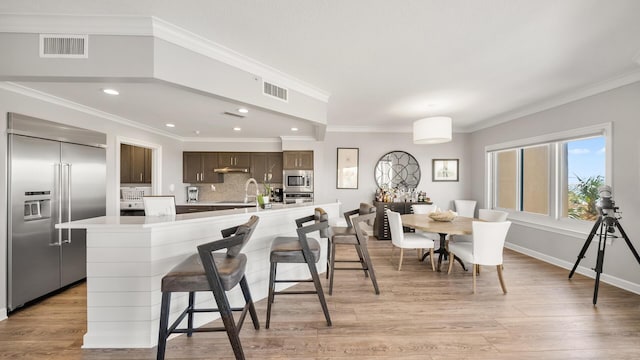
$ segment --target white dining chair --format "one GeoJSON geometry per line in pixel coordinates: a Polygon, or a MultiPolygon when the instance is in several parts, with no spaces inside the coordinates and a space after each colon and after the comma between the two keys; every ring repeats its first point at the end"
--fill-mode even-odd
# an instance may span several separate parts
{"type": "MultiPolygon", "coordinates": [[[[504,211],[489,209],[478,209],[478,219],[488,222],[494,222],[507,221],[508,213],[504,211]]],[[[472,235],[456,235],[453,239],[453,241],[458,243],[463,242],[472,242],[472,235]]]]}
{"type": "Polygon", "coordinates": [[[429,249],[432,269],[435,272],[434,251],[434,241],[423,236],[412,233],[404,233],[400,213],[387,209],[386,212],[391,234],[392,245],[391,259],[393,259],[393,253],[396,247],[400,248],[400,254],[398,270],[399,272],[401,269],[403,258],[403,249],[417,249],[419,258],[421,258],[421,251],[424,249],[429,249]]]}
{"type": "Polygon", "coordinates": [[[144,206],[145,216],[172,216],[176,215],[175,196],[144,196],[143,199],[144,206]]]}
{"type": "MultiPolygon", "coordinates": [[[[449,251],[450,259],[457,256],[464,262],[473,264],[472,270],[473,278],[473,293],[476,294],[476,278],[478,271],[478,266],[483,265],[495,265],[497,270],[499,281],[504,294],[508,293],[507,292],[502,273],[503,253],[504,245],[507,233],[511,223],[510,221],[494,222],[475,221],[472,223],[473,239],[471,242],[454,243],[449,243],[449,251]]],[[[453,267],[453,261],[450,261],[448,272],[450,274],[453,267]]]]}
{"type": "Polygon", "coordinates": [[[475,212],[476,203],[478,203],[474,200],[454,200],[455,210],[459,216],[465,217],[474,218],[475,212]]]}
{"type": "Polygon", "coordinates": [[[478,218],[485,221],[490,222],[499,222],[506,221],[508,216],[508,212],[503,211],[499,210],[487,209],[479,209],[478,212],[478,218]]]}
{"type": "MultiPolygon", "coordinates": [[[[433,204],[412,204],[411,206],[413,214],[427,215],[437,210],[437,205],[433,204]]],[[[428,232],[416,229],[415,232],[417,234],[426,237],[435,241],[439,241],[441,239],[438,233],[428,232]]]]}

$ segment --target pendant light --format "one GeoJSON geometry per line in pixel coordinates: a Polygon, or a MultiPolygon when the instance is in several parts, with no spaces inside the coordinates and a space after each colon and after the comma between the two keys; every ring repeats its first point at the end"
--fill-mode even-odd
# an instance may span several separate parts
{"type": "Polygon", "coordinates": [[[444,116],[437,116],[435,117],[429,117],[414,121],[413,126],[413,140],[414,144],[434,144],[448,142],[452,140],[452,118],[444,116]]]}

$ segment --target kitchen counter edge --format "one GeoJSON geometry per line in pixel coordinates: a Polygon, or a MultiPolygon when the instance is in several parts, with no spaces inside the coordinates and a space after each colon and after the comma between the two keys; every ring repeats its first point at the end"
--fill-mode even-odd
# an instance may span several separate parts
{"type": "Polygon", "coordinates": [[[324,203],[320,204],[310,203],[302,204],[274,204],[271,209],[262,209],[258,207],[252,207],[223,210],[181,214],[170,216],[105,216],[62,223],[54,225],[56,229],[87,229],[112,227],[119,228],[123,227],[150,228],[156,226],[178,224],[183,224],[191,222],[195,222],[208,221],[217,218],[255,213],[256,215],[284,212],[290,209],[297,209],[305,207],[314,208],[337,203],[324,203]]]}

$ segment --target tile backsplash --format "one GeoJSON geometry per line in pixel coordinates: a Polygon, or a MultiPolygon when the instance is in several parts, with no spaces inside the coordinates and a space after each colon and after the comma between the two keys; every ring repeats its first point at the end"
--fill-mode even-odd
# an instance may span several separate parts
{"type": "MultiPolygon", "coordinates": [[[[244,200],[245,192],[245,182],[251,177],[249,174],[239,173],[229,173],[224,175],[224,182],[216,184],[202,184],[196,185],[199,189],[199,201],[204,202],[236,202],[244,200]]],[[[258,181],[258,189],[262,194],[264,191],[264,187],[262,182],[258,181]]],[[[282,187],[282,184],[269,184],[274,188],[282,187]]],[[[250,185],[250,192],[254,192],[254,185],[250,185]]]]}

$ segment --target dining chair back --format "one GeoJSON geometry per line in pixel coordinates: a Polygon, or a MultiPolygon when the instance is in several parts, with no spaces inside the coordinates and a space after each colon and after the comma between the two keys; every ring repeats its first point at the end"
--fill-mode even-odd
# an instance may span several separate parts
{"type": "MultiPolygon", "coordinates": [[[[414,204],[411,206],[413,214],[429,214],[437,210],[437,205],[433,204],[414,204]]],[[[439,234],[431,232],[427,232],[420,230],[415,229],[415,234],[421,235],[435,241],[439,241],[440,237],[439,234]]]]}
{"type": "Polygon", "coordinates": [[[437,207],[435,204],[430,204],[432,205],[426,204],[413,204],[411,207],[414,214],[429,214],[436,211],[437,207]]]}
{"type": "Polygon", "coordinates": [[[478,212],[478,218],[485,221],[492,222],[499,222],[506,221],[508,216],[508,213],[504,211],[488,209],[479,209],[478,212]]]}
{"type": "Polygon", "coordinates": [[[503,250],[505,241],[511,222],[506,221],[498,222],[485,222],[475,221],[472,223],[473,233],[473,263],[479,265],[501,265],[503,262],[503,250]]]}
{"type": "Polygon", "coordinates": [[[400,213],[387,209],[386,212],[387,217],[391,234],[392,246],[393,244],[391,257],[393,257],[393,251],[396,247],[400,247],[400,256],[398,270],[401,270],[404,249],[418,249],[418,256],[421,260],[422,258],[421,250],[426,249],[430,250],[429,254],[431,259],[432,270],[435,271],[434,254],[434,250],[435,244],[433,240],[423,236],[413,233],[404,233],[403,229],[401,216],[400,213]]]}
{"type": "Polygon", "coordinates": [[[454,200],[455,208],[455,210],[458,214],[458,216],[473,218],[474,218],[475,212],[476,203],[478,203],[474,200],[454,200]]]}
{"type": "MultiPolygon", "coordinates": [[[[504,244],[511,222],[507,221],[495,222],[473,221],[472,225],[473,237],[472,242],[450,243],[449,248],[450,259],[457,255],[463,262],[468,262],[473,264],[472,272],[473,276],[473,292],[476,293],[476,277],[479,272],[479,265],[495,265],[502,290],[506,294],[507,292],[502,273],[503,254],[504,244]]],[[[450,274],[453,267],[453,261],[450,261],[448,272],[450,274]]]]}

